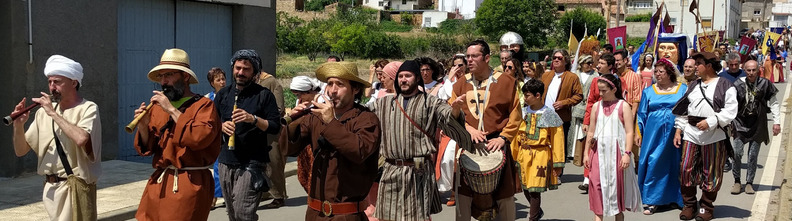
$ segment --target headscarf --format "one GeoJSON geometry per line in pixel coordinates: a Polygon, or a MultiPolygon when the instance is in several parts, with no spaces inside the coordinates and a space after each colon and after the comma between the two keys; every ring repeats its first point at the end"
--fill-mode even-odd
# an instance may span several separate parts
{"type": "Polygon", "coordinates": [[[77,80],[80,85],[82,85],[83,72],[83,68],[80,63],[61,55],[52,55],[47,61],[44,69],[44,73],[46,77],[55,76],[62,76],[73,80],[77,80]]]}
{"type": "Polygon", "coordinates": [[[305,92],[310,91],[318,91],[321,87],[323,83],[318,80],[318,79],[305,76],[297,76],[292,79],[290,86],[290,90],[305,92]]]}
{"type": "Polygon", "coordinates": [[[395,80],[397,75],[397,73],[400,67],[403,63],[398,61],[394,61],[389,63],[383,67],[383,72],[384,76],[385,76],[391,79],[391,80],[395,80]]]}
{"type": "Polygon", "coordinates": [[[261,59],[255,50],[249,49],[241,49],[243,50],[239,50],[232,56],[231,63],[232,67],[236,61],[241,60],[246,60],[250,62],[252,66],[254,75],[260,73],[261,69],[261,59]]]}

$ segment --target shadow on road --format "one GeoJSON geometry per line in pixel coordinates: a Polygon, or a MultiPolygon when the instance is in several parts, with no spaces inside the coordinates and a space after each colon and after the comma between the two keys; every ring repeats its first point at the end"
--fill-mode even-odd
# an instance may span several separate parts
{"type": "Polygon", "coordinates": [[[741,219],[750,217],[751,213],[751,211],[742,208],[736,207],[729,205],[717,205],[716,203],[715,208],[715,213],[714,211],[715,218],[736,218],[741,219]]]}

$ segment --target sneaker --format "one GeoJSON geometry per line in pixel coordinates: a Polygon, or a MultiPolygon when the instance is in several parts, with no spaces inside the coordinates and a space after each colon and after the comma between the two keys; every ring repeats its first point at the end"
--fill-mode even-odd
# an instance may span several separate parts
{"type": "Polygon", "coordinates": [[[751,183],[747,183],[749,184],[746,184],[745,189],[745,193],[748,194],[754,194],[755,192],[754,188],[753,188],[751,183]]]}
{"type": "MultiPolygon", "coordinates": [[[[742,191],[742,187],[740,183],[735,183],[732,188],[730,192],[732,193],[730,194],[736,195],[740,194],[742,191]]],[[[750,185],[749,183],[748,185],[750,185]]]]}

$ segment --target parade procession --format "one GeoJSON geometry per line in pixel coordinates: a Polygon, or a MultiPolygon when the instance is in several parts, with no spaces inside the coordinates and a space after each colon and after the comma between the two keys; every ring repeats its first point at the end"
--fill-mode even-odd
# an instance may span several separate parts
{"type": "Polygon", "coordinates": [[[6,143],[0,163],[0,220],[299,220],[334,221],[357,220],[410,221],[445,220],[465,221],[562,220],[792,220],[792,155],[788,148],[790,86],[786,81],[792,69],[788,56],[792,35],[792,2],[755,0],[401,0],[207,0],[43,1],[24,0],[0,4],[1,26],[10,32],[0,35],[0,46],[9,49],[0,60],[8,69],[2,107],[12,111],[4,118],[6,143]]]}

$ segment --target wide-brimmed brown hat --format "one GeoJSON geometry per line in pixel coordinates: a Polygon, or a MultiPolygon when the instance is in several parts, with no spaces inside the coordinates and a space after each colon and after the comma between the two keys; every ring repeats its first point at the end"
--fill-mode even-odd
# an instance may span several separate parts
{"type": "Polygon", "coordinates": [[[359,78],[358,74],[358,70],[357,66],[353,63],[349,62],[329,62],[321,65],[317,68],[316,73],[317,78],[321,81],[327,83],[327,79],[333,77],[357,82],[363,84],[365,89],[372,86],[368,81],[359,78]]]}
{"type": "Polygon", "coordinates": [[[159,65],[155,66],[148,74],[148,77],[151,81],[159,83],[160,79],[158,75],[161,72],[168,70],[178,70],[183,71],[190,74],[192,77],[189,82],[191,84],[198,84],[197,76],[190,68],[190,63],[188,55],[185,51],[181,49],[174,48],[172,49],[166,49],[163,54],[160,61],[159,65]]]}

